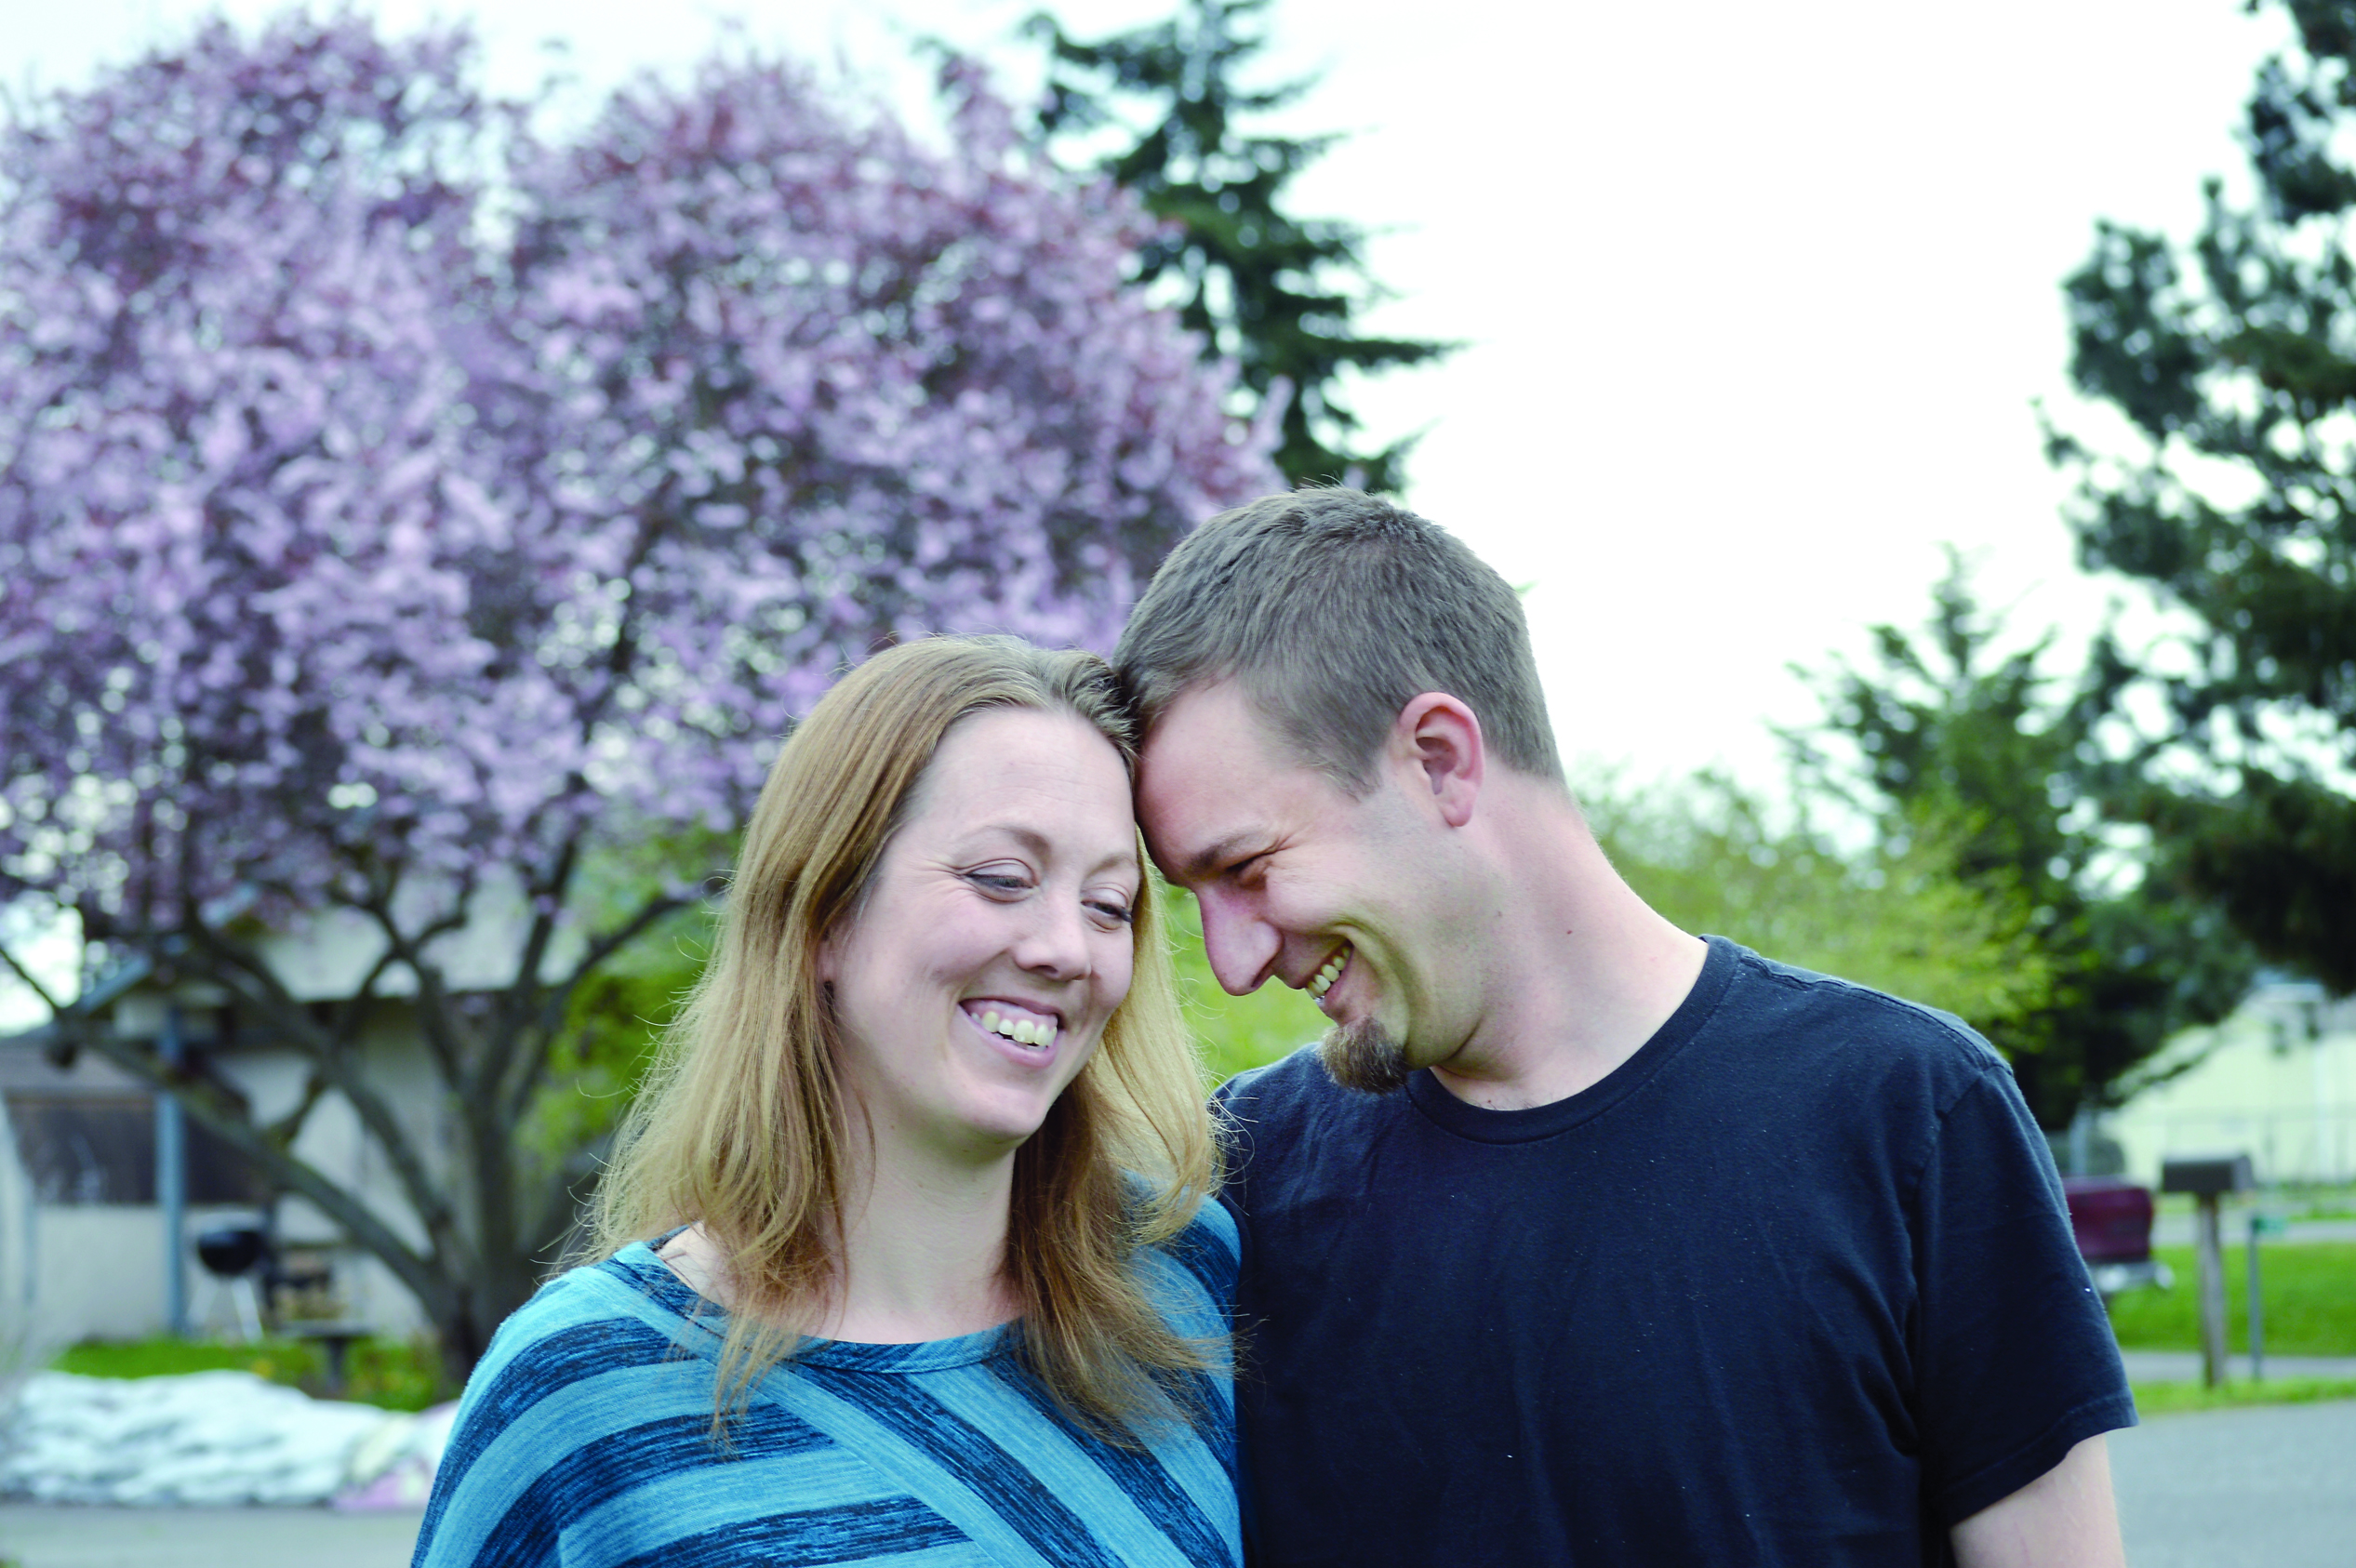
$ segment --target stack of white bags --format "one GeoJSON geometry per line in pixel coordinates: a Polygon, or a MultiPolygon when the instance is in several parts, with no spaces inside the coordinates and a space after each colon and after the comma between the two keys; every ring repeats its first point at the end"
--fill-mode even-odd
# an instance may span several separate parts
{"type": "Polygon", "coordinates": [[[316,1399],[243,1372],[219,1371],[175,1376],[112,1380],[43,1372],[24,1380],[12,1409],[0,1417],[0,1494],[43,1502],[145,1506],[292,1505],[329,1503],[347,1508],[422,1508],[456,1410],[451,1404],[416,1415],[316,1399]]]}

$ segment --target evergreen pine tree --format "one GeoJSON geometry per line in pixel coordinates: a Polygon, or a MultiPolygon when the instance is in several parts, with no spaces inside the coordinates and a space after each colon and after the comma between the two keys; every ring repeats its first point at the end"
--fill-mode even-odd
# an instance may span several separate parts
{"type": "Polygon", "coordinates": [[[2266,61],[2257,75],[2243,132],[2256,198],[2244,207],[2209,181],[2205,221],[2189,255],[2159,234],[2104,222],[2088,262],[2067,281],[2076,385],[2132,420],[2146,445],[2127,458],[2096,455],[2067,435],[2053,436],[2053,455],[2081,472],[2083,500],[2074,519],[2083,565],[2142,579],[2198,624],[2175,648],[2136,658],[2110,646],[2100,664],[2113,698],[2141,684],[2163,694],[2170,722],[2145,733],[2110,790],[2112,810],[2150,827],[2269,958],[2310,973],[2339,993],[2356,987],[2356,272],[2347,245],[2356,181],[2349,153],[2356,106],[2356,4],[2349,0],[2279,0],[2296,24],[2298,47],[2266,61]]]}
{"type": "Polygon", "coordinates": [[[1141,105],[1152,123],[1099,166],[1173,227],[1138,257],[1138,283],[1175,286],[1184,324],[1204,336],[1206,353],[1235,356],[1244,386],[1258,400],[1286,394],[1274,461],[1293,484],[1346,481],[1380,492],[1399,489],[1405,441],[1369,453],[1353,447],[1360,420],[1338,397],[1341,372],[1422,364],[1449,351],[1445,342],[1360,336],[1352,317],[1377,299],[1363,255],[1365,231],[1342,221],[1294,218],[1282,207],[1286,185],[1338,140],[1331,136],[1299,139],[1248,133],[1238,123],[1293,104],[1314,84],[1303,79],[1266,88],[1244,88],[1237,79],[1266,46],[1258,24],[1269,0],[1188,0],[1171,20],[1093,42],[1076,41],[1045,12],[1027,24],[1050,51],[1050,80],[1039,120],[1043,136],[1068,140],[1098,131],[1133,131],[1122,110],[1141,105]]]}
{"type": "Polygon", "coordinates": [[[2052,977],[2041,1004],[2009,1016],[1972,1018],[2007,1056],[2032,1110],[2048,1129],[2065,1126],[2079,1110],[2115,1103],[2134,1070],[2182,1028],[2216,1021],[2242,999],[2256,961],[2165,843],[2130,870],[2091,806],[2099,702],[2051,697],[2037,667],[2053,637],[2002,657],[1994,653],[2002,625],[1977,605],[1962,565],[1952,555],[1923,635],[1876,626],[1874,660],[1864,670],[1844,664],[1813,681],[1828,714],[1818,732],[1789,735],[1805,776],[1830,783],[1879,823],[1885,855],[1919,835],[1947,845],[1957,876],[1985,902],[2021,910],[2027,940],[2052,977]],[[1832,736],[1853,747],[1857,765],[1845,768],[1820,742],[1832,736]]]}

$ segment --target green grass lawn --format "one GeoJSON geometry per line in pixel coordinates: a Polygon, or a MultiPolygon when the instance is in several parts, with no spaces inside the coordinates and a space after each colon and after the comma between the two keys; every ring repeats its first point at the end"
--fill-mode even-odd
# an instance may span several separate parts
{"type": "MultiPolygon", "coordinates": [[[[132,1378],[219,1370],[248,1371],[271,1381],[318,1395],[325,1393],[325,1357],[319,1345],[304,1340],[271,1339],[244,1344],[158,1338],[135,1341],[87,1341],[66,1349],[51,1364],[53,1370],[87,1376],[132,1378]]],[[[429,1344],[378,1338],[355,1342],[347,1352],[345,1399],[398,1410],[420,1410],[448,1396],[440,1389],[439,1358],[429,1344]]]]}
{"type": "Polygon", "coordinates": [[[2197,1383],[2137,1383],[2131,1386],[2138,1415],[2147,1417],[2262,1404],[2307,1402],[2337,1400],[2356,1400],[2356,1380],[2270,1377],[2260,1381],[2234,1380],[2212,1389],[2197,1383]]]}
{"type": "MultiPolygon", "coordinates": [[[[2260,1261],[2264,1349],[2269,1355],[2356,1356],[2356,1242],[2262,1243],[2260,1261]]],[[[2130,1349],[2198,1349],[2197,1269],[2190,1247],[2160,1247],[2154,1254],[2176,1273],[2169,1290],[2134,1290],[2112,1298],[2110,1314],[2121,1346],[2130,1349]]],[[[2230,1347],[2238,1354],[2247,1347],[2246,1242],[2224,1248],[2230,1347]]]]}

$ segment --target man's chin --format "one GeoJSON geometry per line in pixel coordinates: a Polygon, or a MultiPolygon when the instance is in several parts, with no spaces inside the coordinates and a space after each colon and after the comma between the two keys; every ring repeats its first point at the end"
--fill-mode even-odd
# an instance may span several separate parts
{"type": "Polygon", "coordinates": [[[1331,1027],[1319,1044],[1320,1061],[1338,1086],[1356,1092],[1378,1096],[1392,1094],[1403,1087],[1413,1070],[1402,1043],[1375,1019],[1367,1018],[1331,1027]]]}

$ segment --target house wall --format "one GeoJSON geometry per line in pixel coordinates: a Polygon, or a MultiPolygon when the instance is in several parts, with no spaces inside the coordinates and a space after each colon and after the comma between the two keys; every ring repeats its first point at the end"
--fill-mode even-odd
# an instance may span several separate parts
{"type": "MultiPolygon", "coordinates": [[[[37,1205],[20,1210],[11,1234],[9,1281],[32,1341],[44,1347],[59,1347],[87,1339],[133,1339],[161,1335],[168,1331],[163,1216],[155,1205],[37,1205]]],[[[188,1212],[187,1288],[192,1330],[204,1336],[235,1337],[239,1332],[236,1304],[226,1286],[213,1280],[193,1259],[193,1238],[211,1226],[249,1223],[253,1213],[244,1209],[193,1209],[188,1212]]]]}
{"type": "MultiPolygon", "coordinates": [[[[0,1331],[7,1328],[9,1304],[37,1303],[42,1332],[63,1338],[162,1333],[166,1323],[163,1220],[153,1203],[39,1204],[1,1118],[0,1223],[0,1331]]],[[[362,1031],[363,1073],[404,1125],[434,1180],[445,1180],[456,1159],[447,1099],[414,1026],[410,1003],[418,978],[406,965],[393,964],[379,979],[379,1003],[362,1031]]],[[[343,1098],[330,1092],[314,1107],[294,1146],[297,1154],[362,1201],[394,1232],[420,1245],[423,1232],[383,1150],[343,1098]]],[[[292,996],[307,1003],[349,997],[385,951],[383,936],[353,910],[335,910],[263,939],[260,951],[292,996]]],[[[281,1244],[326,1252],[337,1275],[338,1314],[384,1333],[406,1334],[424,1327],[422,1311],[390,1269],[341,1238],[341,1228],[301,1199],[281,1198],[275,1215],[281,1244]]],[[[475,892],[466,925],[428,947],[453,990],[496,990],[513,980],[531,911],[513,881],[491,878],[475,892]]],[[[213,1064],[246,1094],[259,1119],[273,1120],[299,1103],[309,1063],[295,1051],[248,1047],[214,1055],[213,1064]]],[[[142,985],[111,1003],[111,1025],[119,1034],[152,1040],[162,1030],[168,1005],[178,1003],[193,1035],[207,1032],[203,1012],[226,999],[218,991],[185,986],[171,994],[142,985]]],[[[31,1046],[0,1049],[0,1093],[20,1081],[54,1089],[56,1074],[31,1046]]],[[[451,890],[411,882],[394,900],[406,924],[422,924],[451,890]]],[[[68,1076],[93,1085],[138,1090],[138,1085],[87,1053],[68,1076]]],[[[543,967],[552,977],[579,960],[581,936],[569,930],[558,934],[543,967]]],[[[191,1308],[204,1310],[214,1295],[190,1254],[191,1308]]],[[[193,1213],[190,1235],[216,1217],[251,1220],[253,1210],[193,1213]]]]}
{"type": "Polygon", "coordinates": [[[2186,1070],[2136,1095],[2104,1121],[2103,1131],[2123,1147],[2131,1177],[2156,1184],[2164,1158],[2246,1151],[2261,1182],[2356,1183],[2356,998],[2334,1003],[2309,984],[2263,986],[2234,1014],[2214,1029],[2189,1031],[2171,1044],[2153,1064],[2162,1072],[2180,1066],[2186,1070]]]}
{"type": "MultiPolygon", "coordinates": [[[[163,1211],[154,1203],[42,1203],[20,1156],[9,1120],[0,1116],[0,1329],[19,1326],[51,1347],[85,1338],[145,1337],[168,1331],[163,1211]]],[[[323,1254],[335,1274],[336,1316],[390,1335],[409,1335],[426,1326],[415,1299],[387,1267],[341,1239],[341,1229],[303,1201],[286,1197],[277,1206],[280,1244],[323,1254]]],[[[366,1203],[394,1231],[418,1243],[423,1235],[386,1158],[346,1101],[331,1092],[314,1107],[295,1144],[296,1153],[366,1203]]],[[[362,1046],[366,1075],[409,1129],[425,1162],[438,1176],[448,1169],[448,1140],[440,1130],[444,1099],[402,1003],[388,1003],[366,1024],[362,1046]]],[[[238,1327],[235,1298],[194,1259],[193,1237],[215,1225],[253,1223],[260,1216],[249,1206],[192,1206],[187,1216],[186,1286],[193,1331],[233,1335],[238,1327]]],[[[31,1050],[0,1052],[0,1089],[119,1095],[141,1091],[139,1084],[87,1051],[71,1070],[55,1069],[31,1050]]],[[[307,1061],[295,1052],[262,1050],[217,1057],[218,1069],[246,1093],[260,1119],[273,1119],[297,1105],[307,1075],[307,1061]]]]}
{"type": "MultiPolygon", "coordinates": [[[[0,1329],[45,1352],[87,1338],[137,1338],[161,1335],[168,1329],[164,1214],[156,1203],[43,1203],[19,1152],[10,1118],[0,1115],[0,1329]]],[[[193,1239],[208,1228],[253,1222],[256,1210],[245,1205],[199,1204],[186,1210],[186,1285],[192,1325],[198,1333],[232,1335],[239,1329],[235,1299],[194,1260],[193,1239]]],[[[96,1056],[85,1054],[70,1070],[20,1056],[0,1066],[0,1091],[9,1087],[119,1094],[137,1085],[96,1056]]]]}
{"type": "MultiPolygon", "coordinates": [[[[363,1026],[362,1073],[391,1109],[435,1180],[446,1180],[450,1167],[450,1145],[442,1090],[405,1006],[388,1003],[363,1026]]],[[[293,1147],[294,1153],[360,1200],[390,1229],[413,1245],[423,1246],[425,1235],[388,1158],[348,1101],[330,1091],[313,1110],[293,1147]]],[[[276,1216],[281,1246],[319,1249],[331,1258],[342,1316],[391,1335],[420,1332],[428,1325],[413,1296],[393,1272],[372,1255],[341,1240],[341,1227],[305,1200],[282,1198],[276,1216]]],[[[246,1093],[259,1118],[272,1119],[297,1105],[308,1070],[308,1060],[293,1051],[245,1052],[220,1062],[221,1070],[246,1093]]]]}

